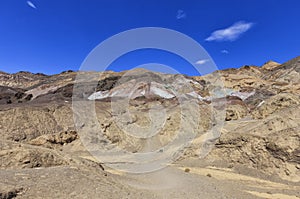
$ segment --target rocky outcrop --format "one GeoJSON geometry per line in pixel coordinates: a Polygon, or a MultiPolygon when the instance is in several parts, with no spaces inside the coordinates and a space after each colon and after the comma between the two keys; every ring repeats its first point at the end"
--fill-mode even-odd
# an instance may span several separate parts
{"type": "Polygon", "coordinates": [[[65,145],[70,143],[78,139],[79,138],[77,132],[75,131],[66,131],[62,132],[53,134],[49,134],[43,135],[29,141],[29,144],[39,146],[41,146],[49,148],[53,148],[58,145],[59,146],[65,145]]]}
{"type": "Polygon", "coordinates": [[[272,70],[281,65],[281,64],[278,63],[271,60],[267,62],[263,65],[262,66],[261,68],[265,70],[269,70],[268,71],[272,70]]]}
{"type": "Polygon", "coordinates": [[[65,159],[54,151],[48,150],[44,148],[38,148],[26,145],[22,145],[13,143],[5,143],[1,141],[1,145],[0,158],[1,158],[0,167],[1,169],[6,168],[14,169],[23,168],[21,169],[27,168],[46,167],[50,167],[62,165],[67,165],[68,163],[65,159]]]}

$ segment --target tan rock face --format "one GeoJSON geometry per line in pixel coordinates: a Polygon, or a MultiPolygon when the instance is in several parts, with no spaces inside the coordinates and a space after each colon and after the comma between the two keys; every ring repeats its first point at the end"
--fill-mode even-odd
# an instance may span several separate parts
{"type": "Polygon", "coordinates": [[[13,143],[6,143],[1,142],[1,146],[0,157],[1,157],[0,168],[10,168],[15,169],[20,168],[24,169],[25,168],[48,167],[58,166],[62,165],[66,165],[69,163],[68,162],[54,151],[51,151],[44,148],[37,148],[29,146],[24,145],[20,145],[13,143]]]}
{"type": "Polygon", "coordinates": [[[269,61],[265,63],[261,68],[265,70],[272,70],[281,65],[281,64],[278,63],[273,61],[269,61]]]}
{"type": "Polygon", "coordinates": [[[46,147],[49,148],[55,148],[56,146],[60,146],[68,144],[78,139],[79,139],[79,137],[76,131],[66,131],[62,132],[53,134],[48,134],[40,136],[34,139],[30,140],[29,144],[33,145],[46,147]]]}
{"type": "Polygon", "coordinates": [[[270,115],[275,112],[282,110],[286,108],[297,107],[298,104],[299,106],[299,96],[287,93],[280,93],[276,95],[275,95],[264,101],[252,112],[253,117],[259,119],[264,118],[269,115],[270,115]]]}
{"type": "Polygon", "coordinates": [[[248,112],[248,110],[246,106],[240,105],[229,105],[226,110],[226,116],[225,120],[228,121],[241,119],[247,116],[248,112]]]}

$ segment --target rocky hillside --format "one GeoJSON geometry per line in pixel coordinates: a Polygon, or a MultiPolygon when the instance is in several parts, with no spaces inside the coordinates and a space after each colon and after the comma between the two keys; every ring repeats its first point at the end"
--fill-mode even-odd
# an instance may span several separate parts
{"type": "MultiPolygon", "coordinates": [[[[59,175],[70,172],[83,183],[89,179],[87,172],[93,172],[101,176],[98,183],[105,184],[106,194],[110,194],[108,186],[114,182],[114,178],[107,176],[106,166],[126,163],[110,158],[99,161],[88,152],[100,145],[104,151],[119,148],[132,154],[150,152],[156,152],[164,157],[172,157],[168,163],[183,164],[188,160],[200,161],[202,165],[229,168],[238,173],[248,174],[255,171],[267,176],[273,176],[275,180],[281,180],[287,183],[300,183],[300,56],[283,64],[270,61],[262,66],[246,66],[236,69],[227,69],[203,76],[190,77],[183,75],[162,74],[140,69],[118,73],[110,71],[100,73],[92,72],[78,72],[68,71],[55,75],[33,74],[25,71],[12,74],[0,72],[0,146],[0,173],[9,179],[13,168],[19,172],[26,171],[26,175],[31,176],[30,172],[37,168],[44,168],[50,176],[50,168],[59,175]],[[183,149],[165,147],[173,140],[189,133],[194,138],[188,139],[189,145],[183,149]],[[96,120],[83,120],[81,115],[88,114],[89,108],[85,105],[95,101],[96,120]],[[82,132],[94,131],[96,125],[102,130],[101,135],[90,135],[86,137],[82,132]],[[180,157],[174,157],[179,151],[180,157]],[[93,147],[86,147],[87,142],[93,147]],[[78,177],[84,174],[84,178],[78,177]]],[[[13,198],[9,195],[32,197],[34,193],[29,179],[19,183],[0,182],[0,198],[13,198]]],[[[117,190],[125,193],[130,188],[115,184],[117,190]]],[[[139,159],[132,159],[133,163],[139,165],[139,159]]],[[[135,192],[135,197],[140,197],[141,192],[135,192]]],[[[143,192],[145,198],[149,193],[143,192]]],[[[91,183],[98,180],[92,179],[91,183]]]]}

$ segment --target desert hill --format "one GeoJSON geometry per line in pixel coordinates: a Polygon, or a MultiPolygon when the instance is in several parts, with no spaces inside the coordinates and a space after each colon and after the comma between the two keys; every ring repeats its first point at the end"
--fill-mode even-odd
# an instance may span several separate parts
{"type": "Polygon", "coordinates": [[[283,64],[270,61],[261,66],[244,66],[240,68],[222,70],[203,76],[189,77],[181,74],[173,75],[154,72],[141,69],[117,73],[112,71],[100,72],[80,72],[68,71],[54,75],[35,74],[28,72],[20,72],[13,74],[0,72],[0,167],[0,198],[156,198],[300,198],[300,56],[283,64]],[[134,172],[132,165],[137,169],[150,164],[148,159],[137,159],[132,154],[149,153],[160,154],[155,161],[169,159],[161,164],[161,170],[152,173],[142,172],[134,172]],[[94,151],[108,151],[114,149],[122,149],[130,154],[124,162],[112,156],[96,159],[94,151]],[[178,142],[176,147],[165,147],[181,136],[189,145],[182,148],[178,142]],[[89,113],[91,105],[94,104],[96,117],[90,119],[81,117],[89,113]],[[118,167],[133,169],[128,172],[116,169],[118,167]],[[95,134],[100,128],[102,133],[95,134]],[[185,135],[192,136],[185,140],[185,135]],[[160,179],[163,174],[165,179],[160,179]]]}

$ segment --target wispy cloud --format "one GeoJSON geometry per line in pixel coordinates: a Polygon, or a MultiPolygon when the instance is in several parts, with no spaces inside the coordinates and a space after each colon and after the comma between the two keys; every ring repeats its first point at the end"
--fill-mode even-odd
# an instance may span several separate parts
{"type": "Polygon", "coordinates": [[[234,23],[233,25],[227,28],[214,31],[207,39],[206,37],[206,41],[234,41],[239,38],[239,36],[249,30],[254,24],[252,23],[241,21],[234,23]]]}
{"type": "Polygon", "coordinates": [[[206,63],[210,61],[207,59],[201,59],[203,60],[198,60],[196,63],[197,65],[201,65],[206,63]]]}
{"type": "Polygon", "coordinates": [[[221,53],[225,54],[229,54],[229,51],[224,49],[224,50],[221,51],[221,53]]]}
{"type": "Polygon", "coordinates": [[[27,1],[27,5],[34,9],[38,9],[37,8],[31,1],[27,1]]]}
{"type": "Polygon", "coordinates": [[[176,18],[178,19],[182,19],[186,18],[186,13],[182,10],[178,10],[177,13],[176,18]]]}

